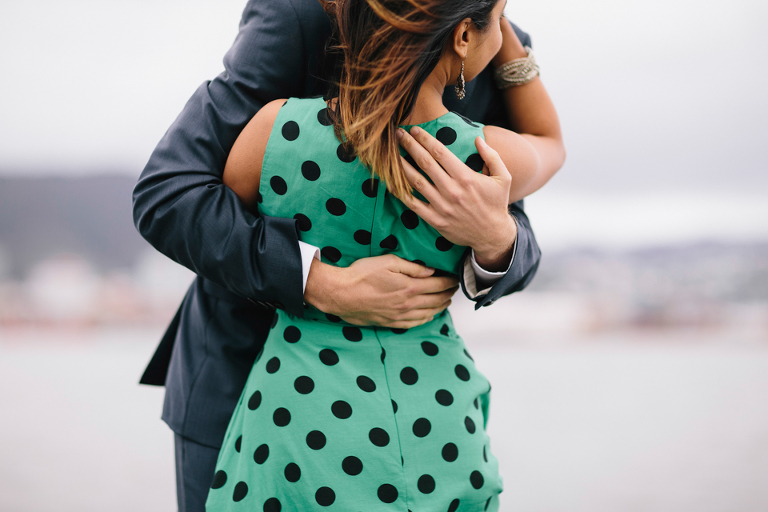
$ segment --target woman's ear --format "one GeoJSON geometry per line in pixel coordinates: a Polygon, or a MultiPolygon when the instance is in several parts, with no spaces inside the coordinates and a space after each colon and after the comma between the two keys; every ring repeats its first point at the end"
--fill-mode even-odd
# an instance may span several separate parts
{"type": "Polygon", "coordinates": [[[471,30],[473,26],[472,22],[470,18],[464,18],[456,27],[453,32],[453,49],[460,59],[464,60],[467,56],[470,39],[473,37],[471,30]]]}

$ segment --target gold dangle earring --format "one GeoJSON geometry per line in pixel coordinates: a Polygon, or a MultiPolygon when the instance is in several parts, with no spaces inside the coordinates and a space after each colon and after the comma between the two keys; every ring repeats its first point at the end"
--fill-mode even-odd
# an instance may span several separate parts
{"type": "Polygon", "coordinates": [[[465,95],[465,81],[463,73],[464,69],[464,61],[462,61],[461,66],[460,73],[455,86],[455,91],[458,98],[460,100],[464,99],[465,95]]]}

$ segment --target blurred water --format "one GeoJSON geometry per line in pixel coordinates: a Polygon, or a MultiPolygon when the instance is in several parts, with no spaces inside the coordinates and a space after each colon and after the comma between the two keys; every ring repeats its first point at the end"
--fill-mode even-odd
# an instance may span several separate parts
{"type": "MultiPolygon", "coordinates": [[[[505,482],[501,510],[525,512],[566,511],[602,512],[629,511],[711,512],[768,510],[768,407],[768,344],[660,343],[647,335],[642,342],[625,337],[590,342],[562,337],[549,343],[523,336],[513,340],[473,338],[470,331],[465,336],[477,363],[493,383],[490,432],[505,482]]],[[[0,510],[5,512],[74,511],[167,511],[175,508],[172,434],[159,419],[163,390],[135,384],[162,329],[48,332],[14,331],[0,329],[0,510]]]]}

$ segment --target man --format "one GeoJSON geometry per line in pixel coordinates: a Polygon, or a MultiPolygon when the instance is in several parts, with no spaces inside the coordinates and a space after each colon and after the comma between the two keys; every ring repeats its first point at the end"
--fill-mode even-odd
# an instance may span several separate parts
{"type": "MultiPolygon", "coordinates": [[[[325,43],[330,33],[330,23],[317,0],[250,0],[246,6],[236,42],[224,58],[225,72],[199,88],[154,151],[134,190],[134,219],[139,232],[160,251],[198,274],[140,382],[167,386],[163,418],[175,433],[178,501],[180,511],[203,511],[218,452],[228,423],[252,365],[266,337],[276,307],[302,316],[305,302],[352,323],[404,328],[422,324],[447,306],[458,282],[454,277],[436,277],[425,267],[389,255],[361,260],[346,269],[334,268],[315,259],[316,249],[298,242],[296,220],[253,216],[244,209],[233,192],[222,184],[221,177],[229,150],[243,127],[261,106],[275,98],[324,94],[335,63],[325,55],[325,43]]],[[[523,289],[534,276],[540,253],[521,203],[509,206],[517,225],[517,234],[505,242],[512,262],[505,274],[486,273],[468,255],[461,280],[466,294],[480,306],[489,305],[500,296],[523,289]]],[[[505,125],[505,115],[499,94],[493,88],[487,71],[467,86],[466,99],[460,102],[448,91],[446,105],[468,118],[491,124],[505,125]]],[[[528,36],[518,31],[522,43],[530,45],[528,36]]],[[[473,172],[474,180],[491,179],[473,172]]],[[[467,205],[482,211],[484,204],[467,205]]]]}

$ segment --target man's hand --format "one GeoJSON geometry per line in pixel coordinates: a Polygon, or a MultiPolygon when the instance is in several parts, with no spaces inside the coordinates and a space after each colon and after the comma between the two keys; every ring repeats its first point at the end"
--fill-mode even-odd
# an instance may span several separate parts
{"type": "Polygon", "coordinates": [[[410,328],[428,322],[450,305],[451,298],[458,288],[458,279],[451,277],[433,277],[434,269],[390,255],[359,259],[347,268],[336,267],[314,260],[310,269],[304,295],[305,301],[326,313],[336,315],[352,325],[376,325],[393,328],[410,328]]]}
{"type": "Polygon", "coordinates": [[[517,234],[516,222],[508,213],[508,204],[511,179],[508,171],[498,154],[479,137],[474,142],[485,163],[483,174],[477,173],[466,165],[441,143],[422,129],[413,127],[410,134],[399,128],[400,143],[429,178],[429,181],[402,157],[406,175],[414,190],[420,193],[428,202],[427,204],[412,196],[405,198],[404,203],[421,218],[437,230],[444,237],[455,244],[472,247],[479,265],[489,271],[505,271],[511,260],[513,244],[517,234]]]}

